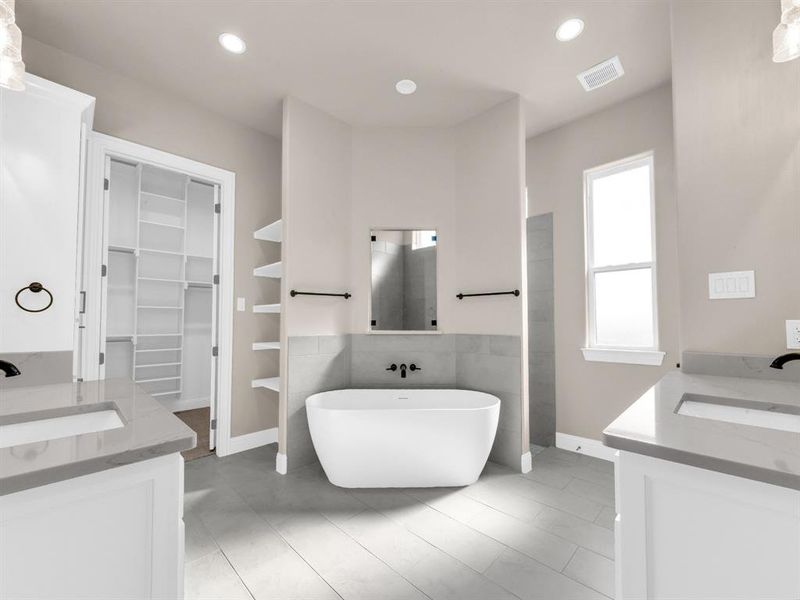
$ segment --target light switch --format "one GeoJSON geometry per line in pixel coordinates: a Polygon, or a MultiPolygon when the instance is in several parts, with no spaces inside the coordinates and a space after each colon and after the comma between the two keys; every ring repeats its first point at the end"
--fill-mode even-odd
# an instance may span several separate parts
{"type": "Polygon", "coordinates": [[[709,273],[709,299],[730,299],[755,298],[755,284],[754,271],[740,271],[737,272],[709,273]]]}
{"type": "Polygon", "coordinates": [[[786,320],[787,349],[800,349],[800,320],[786,320]]]}
{"type": "Polygon", "coordinates": [[[238,311],[242,312],[246,310],[246,302],[244,297],[237,297],[237,311],[238,311]]]}

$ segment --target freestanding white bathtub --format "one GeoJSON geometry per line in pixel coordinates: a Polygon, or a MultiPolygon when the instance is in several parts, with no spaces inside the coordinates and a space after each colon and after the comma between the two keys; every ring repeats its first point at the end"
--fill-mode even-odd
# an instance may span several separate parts
{"type": "Polygon", "coordinates": [[[330,481],[337,486],[355,488],[466,486],[477,480],[486,462],[493,443],[499,418],[500,400],[496,397],[482,392],[450,389],[403,390],[393,389],[345,389],[314,394],[306,400],[307,414],[312,441],[323,468],[330,481]]]}

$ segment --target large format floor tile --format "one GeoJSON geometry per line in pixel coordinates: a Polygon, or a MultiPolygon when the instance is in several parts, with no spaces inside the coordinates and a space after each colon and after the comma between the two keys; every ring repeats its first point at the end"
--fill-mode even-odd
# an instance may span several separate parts
{"type": "Polygon", "coordinates": [[[613,464],[553,448],[536,448],[533,472],[525,475],[489,462],[477,484],[463,488],[349,490],[332,486],[317,463],[281,476],[274,471],[275,447],[266,447],[224,458],[208,457],[186,464],[185,520],[186,524],[186,598],[232,600],[535,600],[577,600],[613,597],[613,464]]]}

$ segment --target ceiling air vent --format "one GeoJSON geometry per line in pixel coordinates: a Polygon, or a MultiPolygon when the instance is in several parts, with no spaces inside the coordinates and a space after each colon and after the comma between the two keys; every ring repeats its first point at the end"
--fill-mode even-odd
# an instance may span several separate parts
{"type": "Polygon", "coordinates": [[[577,77],[581,84],[587,92],[602,87],[624,75],[624,70],[618,56],[614,57],[596,65],[578,75],[577,77]]]}

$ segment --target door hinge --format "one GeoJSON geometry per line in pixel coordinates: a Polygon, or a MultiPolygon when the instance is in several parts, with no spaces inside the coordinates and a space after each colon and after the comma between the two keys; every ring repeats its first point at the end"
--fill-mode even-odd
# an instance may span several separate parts
{"type": "Polygon", "coordinates": [[[76,381],[78,382],[82,382],[85,380],[81,377],[78,377],[76,381]]]}
{"type": "Polygon", "coordinates": [[[218,346],[213,346],[212,349],[212,355],[213,357],[217,357],[218,355],[218,346]]]}
{"type": "Polygon", "coordinates": [[[213,277],[213,284],[219,284],[219,274],[215,274],[213,277]]]}
{"type": "Polygon", "coordinates": [[[102,266],[101,264],[101,277],[106,277],[107,275],[107,265],[103,264],[102,266]]]}
{"type": "Polygon", "coordinates": [[[110,188],[110,182],[108,178],[104,178],[104,191],[108,191],[110,188]]]}
{"type": "Polygon", "coordinates": [[[221,212],[221,205],[220,203],[216,203],[214,209],[215,213],[220,214],[221,212]]]}
{"type": "Polygon", "coordinates": [[[216,430],[217,426],[217,419],[211,419],[210,423],[210,427],[212,430],[216,430]]]}
{"type": "Polygon", "coordinates": [[[104,365],[105,361],[105,353],[101,352],[100,352],[99,357],[99,363],[100,365],[104,365]]]}

